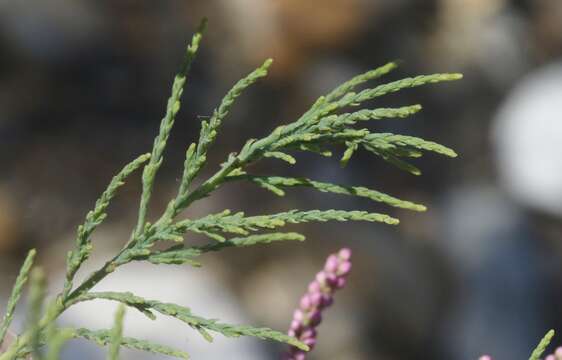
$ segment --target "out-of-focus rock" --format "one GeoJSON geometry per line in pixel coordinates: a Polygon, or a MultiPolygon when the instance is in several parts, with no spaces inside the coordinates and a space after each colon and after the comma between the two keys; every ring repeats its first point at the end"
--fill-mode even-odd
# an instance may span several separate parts
{"type": "Polygon", "coordinates": [[[271,72],[271,76],[291,74],[300,69],[303,63],[310,59],[311,55],[318,50],[338,48],[346,43],[368,25],[367,20],[373,21],[373,9],[378,8],[378,2],[366,2],[358,0],[321,0],[299,1],[295,0],[285,1],[273,0],[267,1],[245,0],[223,1],[222,11],[228,12],[231,16],[225,16],[228,26],[236,36],[233,39],[246,56],[249,63],[254,64],[268,57],[273,57],[276,62],[275,71],[271,72]]]}
{"type": "Polygon", "coordinates": [[[554,63],[529,75],[514,89],[498,112],[493,126],[492,139],[495,149],[501,184],[511,196],[523,206],[556,216],[562,216],[562,204],[559,200],[562,196],[562,174],[560,167],[562,132],[559,105],[562,100],[562,64],[554,63]]]}
{"type": "Polygon", "coordinates": [[[0,187],[0,254],[6,253],[14,249],[17,244],[17,241],[21,233],[18,223],[18,208],[14,201],[8,193],[8,190],[1,186],[0,187]]]}

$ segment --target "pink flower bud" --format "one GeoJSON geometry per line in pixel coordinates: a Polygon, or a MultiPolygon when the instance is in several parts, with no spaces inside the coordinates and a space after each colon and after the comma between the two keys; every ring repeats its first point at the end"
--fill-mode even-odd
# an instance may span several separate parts
{"type": "Polygon", "coordinates": [[[311,313],[309,319],[309,326],[311,327],[315,327],[319,325],[322,320],[322,316],[320,310],[316,310],[311,313]]]}
{"type": "Polygon", "coordinates": [[[309,294],[309,297],[311,301],[311,306],[313,307],[317,307],[322,305],[323,296],[321,292],[319,291],[309,294]]]}
{"type": "Polygon", "coordinates": [[[334,301],[333,296],[329,294],[323,294],[322,297],[322,305],[323,307],[327,307],[332,305],[334,301]]]}
{"type": "Polygon", "coordinates": [[[322,272],[317,273],[316,278],[315,277],[317,284],[318,282],[321,286],[326,284],[326,280],[327,276],[325,272],[321,271],[322,272]]]}
{"type": "Polygon", "coordinates": [[[338,253],[339,258],[343,260],[349,260],[351,257],[352,251],[348,248],[342,248],[338,253]]]}
{"type": "Polygon", "coordinates": [[[300,308],[304,310],[308,310],[312,305],[312,303],[309,295],[307,294],[305,294],[301,299],[300,304],[300,308]]]}
{"type": "Polygon", "coordinates": [[[334,274],[326,274],[325,277],[325,284],[326,284],[330,287],[335,287],[337,283],[337,276],[334,274]]]}
{"type": "Polygon", "coordinates": [[[307,338],[303,340],[303,344],[304,343],[309,346],[311,350],[313,349],[315,345],[317,340],[314,338],[307,338]]]}
{"type": "Polygon", "coordinates": [[[309,328],[302,332],[301,337],[303,339],[311,338],[315,338],[317,335],[317,333],[315,329],[313,328],[309,328]]]}
{"type": "Polygon", "coordinates": [[[325,268],[324,266],[325,271],[331,273],[335,273],[337,269],[339,264],[339,260],[337,256],[333,254],[329,256],[325,264],[325,268]]]}
{"type": "Polygon", "coordinates": [[[348,274],[351,270],[352,265],[351,262],[347,261],[340,263],[337,270],[337,274],[341,276],[344,276],[348,274]]]}
{"type": "Polygon", "coordinates": [[[293,319],[290,326],[290,329],[298,333],[302,330],[302,324],[299,320],[295,319],[293,319]]]}
{"type": "Polygon", "coordinates": [[[293,359],[296,360],[305,360],[306,358],[306,353],[304,351],[300,351],[293,355],[293,359]]]}
{"type": "Polygon", "coordinates": [[[346,283],[346,278],[342,277],[340,277],[337,279],[336,288],[338,288],[339,289],[344,287],[346,283]]]}
{"type": "Polygon", "coordinates": [[[321,291],[321,287],[319,283],[315,281],[314,281],[310,283],[308,287],[308,290],[310,293],[319,292],[321,291]]]}

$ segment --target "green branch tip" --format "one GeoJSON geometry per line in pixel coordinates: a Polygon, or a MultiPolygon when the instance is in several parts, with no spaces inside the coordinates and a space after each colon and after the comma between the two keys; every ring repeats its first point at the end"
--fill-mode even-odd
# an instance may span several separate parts
{"type": "Polygon", "coordinates": [[[306,187],[314,189],[321,192],[331,193],[365,198],[376,202],[380,202],[395,207],[415,211],[426,211],[427,209],[424,205],[400,199],[384,193],[361,186],[348,186],[318,181],[312,180],[304,177],[296,178],[273,176],[258,176],[245,174],[228,177],[228,181],[236,181],[243,180],[250,181],[271,191],[276,190],[280,192],[284,195],[282,188],[301,187],[306,187]]]}
{"type": "Polygon", "coordinates": [[[31,249],[28,253],[17,277],[6,307],[6,312],[0,324],[0,345],[4,340],[5,336],[12,321],[13,320],[14,312],[21,297],[23,290],[23,288],[28,279],[31,270],[37,253],[35,249],[31,249]]]}
{"type": "Polygon", "coordinates": [[[107,359],[110,360],[118,360],[119,358],[120,347],[123,340],[123,325],[126,307],[121,303],[115,314],[114,326],[111,330],[110,344],[107,359]]]}
{"type": "Polygon", "coordinates": [[[27,322],[27,328],[30,333],[30,345],[32,354],[34,359],[42,359],[41,339],[42,335],[42,326],[41,321],[46,294],[46,277],[44,271],[40,268],[34,268],[31,273],[30,278],[29,303],[27,322]]]}
{"type": "Polygon", "coordinates": [[[529,358],[529,360],[540,360],[541,355],[543,354],[550,343],[556,332],[552,329],[550,329],[541,340],[537,346],[533,351],[529,358]]]}

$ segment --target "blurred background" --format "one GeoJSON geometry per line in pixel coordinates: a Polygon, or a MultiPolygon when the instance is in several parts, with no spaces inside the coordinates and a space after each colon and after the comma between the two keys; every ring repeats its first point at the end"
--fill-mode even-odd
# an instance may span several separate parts
{"type": "MultiPolygon", "coordinates": [[[[247,138],[264,136],[279,124],[295,120],[319,96],[353,75],[399,58],[402,66],[385,79],[435,72],[463,72],[463,81],[408,90],[382,98],[375,106],[422,103],[425,110],[406,120],[383,120],[371,125],[378,130],[419,136],[448,145],[460,154],[453,160],[430,155],[416,161],[424,174],[417,178],[368,155],[359,152],[344,171],[336,159],[302,156],[293,169],[272,160],[256,168],[260,173],[299,175],[336,183],[362,185],[428,205],[427,213],[411,213],[379,206],[368,201],[297,189],[280,198],[252,185],[228,185],[186,212],[190,217],[228,208],[258,214],[292,209],[358,209],[387,212],[402,219],[398,228],[380,224],[338,223],[294,226],[308,238],[304,244],[279,244],[247,250],[234,249],[205,257],[203,269],[135,264],[117,271],[99,289],[134,290],[140,295],[188,305],[200,315],[285,330],[299,298],[327,255],[346,245],[354,251],[354,272],[321,326],[319,344],[309,359],[474,359],[486,352],[498,359],[525,358],[548,328],[562,329],[562,222],[562,117],[562,4],[561,0],[179,0],[147,1],[30,0],[0,2],[0,306],[2,310],[26,250],[37,246],[41,263],[48,271],[54,292],[63,281],[65,253],[72,245],[76,228],[115,172],[134,157],[149,150],[161,119],[172,79],[192,32],[202,16],[209,17],[209,27],[188,82],[181,110],[157,181],[151,216],[156,216],[176,191],[185,149],[198,136],[200,120],[208,117],[230,86],[269,57],[276,59],[269,76],[248,90],[236,103],[217,140],[204,176],[212,173],[229,152],[238,150],[247,138]]],[[[282,346],[252,340],[220,340],[209,346],[194,332],[173,321],[156,324],[130,311],[125,332],[183,348],[198,359],[277,359],[282,346]]],[[[113,201],[108,219],[94,236],[95,253],[87,268],[92,269],[125,242],[134,223],[140,190],[138,173],[113,201]]],[[[76,307],[62,320],[68,325],[106,328],[111,324],[114,305],[103,302],[76,307]]],[[[65,359],[103,359],[103,352],[83,342],[73,342],[65,352],[65,359]]],[[[15,331],[24,324],[22,307],[15,331]]]]}

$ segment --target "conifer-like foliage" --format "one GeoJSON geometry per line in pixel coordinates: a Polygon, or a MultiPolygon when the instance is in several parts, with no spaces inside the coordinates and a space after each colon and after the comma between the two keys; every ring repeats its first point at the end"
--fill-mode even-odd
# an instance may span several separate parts
{"type": "Polygon", "coordinates": [[[530,355],[529,360],[540,360],[541,355],[543,354],[550,343],[555,334],[555,331],[551,329],[545,335],[541,340],[537,346],[530,355]]]}
{"type": "MultiPolygon", "coordinates": [[[[210,341],[217,334],[229,337],[249,336],[286,343],[304,350],[308,347],[293,337],[268,328],[226,324],[218,320],[201,317],[185,306],[143,298],[129,292],[93,292],[93,288],[116,269],[134,261],[147,261],[153,264],[186,264],[200,267],[205,253],[229,247],[244,247],[281,241],[304,240],[304,234],[283,231],[284,225],[312,222],[341,221],[365,221],[396,225],[399,220],[388,215],[363,211],[347,210],[290,209],[276,214],[247,215],[241,212],[227,210],[195,219],[180,217],[180,213],[195,202],[210,195],[217,189],[234,181],[248,181],[279,196],[295,187],[306,187],[316,191],[359,197],[412,211],[424,211],[426,207],[366,187],[327,183],[302,177],[265,176],[249,173],[248,165],[270,158],[292,165],[296,162],[299,152],[311,152],[330,157],[333,151],[342,150],[341,165],[345,165],[357,151],[367,151],[416,176],[421,172],[408,161],[428,151],[455,158],[454,151],[442,145],[412,136],[374,132],[363,126],[367,121],[409,117],[422,109],[416,104],[393,108],[363,108],[365,102],[407,88],[460,79],[461,74],[436,74],[419,76],[373,85],[373,81],[393,70],[397,64],[390,63],[355,77],[321,97],[297,120],[280,126],[260,139],[248,139],[238,152],[229,154],[213,175],[193,185],[207,162],[207,158],[235,101],[247,88],[266,75],[272,63],[270,59],[235,84],[229,91],[208,120],[202,121],[199,139],[187,147],[183,171],[176,196],[170,200],[164,212],[154,220],[148,218],[148,210],[158,171],[164,159],[165,148],[181,105],[182,93],[202,38],[205,22],[203,22],[187,48],[184,61],[174,79],[166,110],[151,152],[140,156],[127,165],[115,176],[78,229],[74,249],[68,253],[66,279],[61,292],[48,302],[45,296],[45,280],[40,270],[32,271],[28,327],[0,358],[4,360],[24,358],[32,352],[34,359],[56,359],[64,342],[71,338],[85,338],[108,348],[108,359],[118,359],[120,346],[188,359],[187,352],[145,340],[126,337],[123,321],[126,307],[136,309],[154,321],[157,315],[176,318],[210,341]],[[105,219],[107,207],[131,173],[142,168],[142,192],[139,203],[138,219],[130,237],[121,250],[80,283],[75,283],[75,275],[90,255],[93,245],[91,235],[105,219]],[[56,319],[66,310],[75,304],[96,299],[110,300],[122,304],[117,313],[114,327],[110,329],[56,328],[56,319]],[[204,234],[209,239],[207,244],[194,246],[186,238],[188,233],[204,234]]],[[[10,324],[14,309],[30,272],[35,252],[31,251],[23,266],[14,288],[5,317],[0,325],[0,342],[10,324]]]]}

